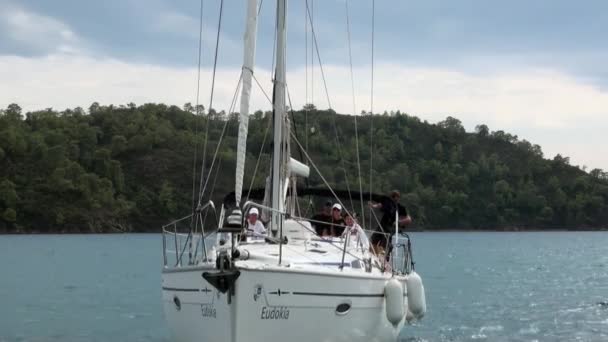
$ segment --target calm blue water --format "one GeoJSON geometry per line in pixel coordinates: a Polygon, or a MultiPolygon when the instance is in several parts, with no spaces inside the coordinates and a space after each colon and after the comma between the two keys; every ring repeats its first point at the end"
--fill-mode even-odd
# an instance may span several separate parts
{"type": "MultiPolygon", "coordinates": [[[[423,321],[405,329],[402,334],[404,341],[608,341],[608,308],[596,304],[608,300],[608,233],[565,233],[413,233],[415,259],[426,288],[428,315],[423,321]]],[[[0,341],[169,341],[160,301],[161,236],[142,235],[0,236],[0,341]]]]}

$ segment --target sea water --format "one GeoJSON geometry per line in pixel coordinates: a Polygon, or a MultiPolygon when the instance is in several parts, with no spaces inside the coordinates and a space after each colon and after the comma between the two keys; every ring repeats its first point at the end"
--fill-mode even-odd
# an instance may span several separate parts
{"type": "MultiPolygon", "coordinates": [[[[411,233],[417,272],[422,276],[427,297],[427,315],[422,321],[406,326],[401,333],[401,341],[608,341],[608,305],[600,304],[608,302],[608,232],[473,233],[469,232],[411,233]]],[[[163,316],[160,297],[161,238],[158,234],[125,235],[54,235],[0,236],[0,341],[170,341],[169,334],[163,316]]]]}

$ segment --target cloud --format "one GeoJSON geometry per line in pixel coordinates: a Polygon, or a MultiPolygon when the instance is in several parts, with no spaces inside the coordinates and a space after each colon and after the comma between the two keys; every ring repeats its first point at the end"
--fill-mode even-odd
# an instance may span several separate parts
{"type": "MultiPolygon", "coordinates": [[[[448,114],[468,120],[478,120],[480,124],[490,120],[501,126],[529,125],[541,128],[564,127],[582,119],[605,118],[608,105],[608,93],[556,71],[542,70],[521,70],[517,72],[510,70],[508,74],[496,74],[473,75],[454,70],[434,68],[406,67],[395,64],[382,64],[375,69],[375,96],[376,110],[399,110],[424,117],[434,121],[443,119],[448,114]]],[[[325,67],[330,95],[337,111],[352,113],[350,87],[350,73],[348,67],[325,67]]],[[[355,68],[355,77],[361,80],[356,88],[358,106],[356,110],[369,109],[370,97],[369,70],[365,68],[355,68]]],[[[322,98],[321,85],[320,81],[316,88],[315,98],[322,98]]],[[[304,79],[304,74],[300,72],[295,74],[296,80],[304,79]]],[[[298,92],[304,92],[306,87],[299,87],[298,92]]]]}
{"type": "Polygon", "coordinates": [[[6,40],[10,42],[18,49],[25,50],[31,53],[40,54],[59,52],[64,53],[75,53],[80,51],[81,40],[78,36],[68,25],[54,18],[38,14],[10,4],[0,5],[0,39],[3,35],[6,40]]]}
{"type": "MultiPolygon", "coordinates": [[[[124,104],[130,102],[140,103],[149,102],[163,102],[180,106],[186,102],[195,102],[196,70],[192,68],[180,68],[166,67],[149,64],[138,64],[125,62],[115,59],[98,60],[91,57],[59,54],[39,57],[0,56],[0,76],[10,81],[0,83],[0,106],[4,107],[11,102],[19,103],[25,110],[35,110],[50,107],[60,110],[69,107],[81,106],[86,107],[95,101],[105,104],[124,104]]],[[[239,69],[218,70],[217,76],[216,93],[218,108],[226,106],[233,93],[239,77],[239,69]]],[[[201,94],[203,99],[209,94],[209,70],[202,70],[201,94]]]]}
{"type": "MultiPolygon", "coordinates": [[[[157,4],[157,7],[149,13],[151,19],[145,23],[145,30],[153,35],[158,42],[153,48],[158,50],[158,46],[163,46],[170,56],[169,58],[173,60],[178,56],[184,56],[184,53],[179,54],[174,51],[180,50],[188,52],[189,62],[193,60],[196,61],[198,48],[200,26],[198,15],[198,11],[193,15],[186,14],[178,10],[173,9],[163,4],[157,4]],[[179,44],[176,46],[170,44],[179,44]]],[[[226,27],[231,24],[224,16],[220,36],[218,62],[221,66],[228,60],[234,60],[235,55],[240,59],[242,48],[242,40],[237,40],[230,34],[226,31],[231,28],[226,27]]],[[[202,53],[203,63],[211,64],[216,45],[217,33],[217,22],[218,18],[207,13],[203,20],[203,49],[202,53]]],[[[153,57],[158,56],[158,52],[156,50],[148,56],[153,57]]],[[[206,11],[211,12],[209,7],[206,11]]],[[[175,63],[170,63],[170,65],[175,65],[175,63]]]]}
{"type": "MultiPolygon", "coordinates": [[[[608,92],[584,83],[557,71],[547,70],[522,70],[518,72],[472,75],[455,70],[409,67],[382,63],[375,70],[375,112],[400,110],[435,123],[449,115],[460,118],[468,130],[481,123],[489,125],[491,129],[509,131],[543,147],[548,158],[561,151],[571,156],[572,163],[608,169],[608,146],[600,141],[585,143],[586,136],[597,135],[599,126],[608,129],[608,92]],[[577,141],[565,144],[570,133],[576,132],[577,141]]],[[[51,107],[59,110],[79,106],[86,108],[94,101],[106,104],[161,102],[180,106],[187,102],[195,103],[196,69],[132,63],[114,59],[95,59],[91,57],[58,53],[42,57],[0,56],[0,77],[6,81],[0,83],[0,108],[14,102],[19,103],[26,111],[51,107]]],[[[353,113],[349,68],[345,66],[326,65],[324,69],[327,79],[330,99],[335,110],[342,113],[353,113]]],[[[213,107],[228,110],[239,77],[240,67],[218,69],[213,107]]],[[[306,101],[306,73],[304,68],[296,68],[288,73],[289,91],[295,108],[301,108],[306,101]]],[[[369,109],[370,92],[369,68],[361,67],[354,70],[356,80],[356,113],[369,109]]],[[[315,89],[314,98],[318,108],[328,108],[319,70],[316,69],[315,84],[308,87],[315,89]]],[[[202,72],[201,94],[202,104],[208,107],[211,69],[205,68],[202,72]]],[[[252,109],[270,109],[270,104],[254,83],[252,109]]],[[[256,68],[256,78],[261,82],[267,93],[271,94],[270,71],[256,68]]]]}
{"type": "Polygon", "coordinates": [[[158,13],[157,20],[153,21],[151,29],[155,31],[171,33],[182,35],[198,39],[199,29],[199,24],[197,19],[173,10],[170,10],[158,13]]]}

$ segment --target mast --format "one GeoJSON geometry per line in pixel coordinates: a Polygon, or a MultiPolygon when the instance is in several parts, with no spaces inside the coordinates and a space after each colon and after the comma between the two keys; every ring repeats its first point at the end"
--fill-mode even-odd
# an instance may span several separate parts
{"type": "Polygon", "coordinates": [[[284,210],[284,206],[283,189],[284,185],[286,160],[289,155],[289,139],[284,139],[288,132],[285,126],[285,114],[286,110],[285,101],[286,77],[286,0],[277,0],[277,19],[276,62],[274,86],[273,121],[273,129],[274,137],[272,163],[272,188],[271,195],[272,201],[271,224],[271,228],[275,233],[278,231],[282,239],[282,228],[283,218],[281,214],[284,210]]]}
{"type": "Polygon", "coordinates": [[[244,55],[242,73],[242,85],[240,111],[237,151],[235,186],[235,197],[237,206],[240,206],[243,184],[244,169],[246,154],[246,143],[248,131],[249,109],[252,84],[252,80],[255,57],[257,28],[257,0],[249,0],[248,3],[246,21],[246,27],[244,35],[244,55]]]}

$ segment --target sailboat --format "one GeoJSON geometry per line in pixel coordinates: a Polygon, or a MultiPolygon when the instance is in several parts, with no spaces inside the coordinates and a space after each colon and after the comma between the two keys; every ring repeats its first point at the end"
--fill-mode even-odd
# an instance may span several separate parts
{"type": "MultiPolygon", "coordinates": [[[[248,0],[246,25],[238,140],[235,191],[227,195],[218,207],[212,201],[200,202],[192,214],[165,225],[162,231],[164,265],[162,269],[162,300],[165,317],[175,342],[214,341],[251,342],[285,338],[296,341],[395,341],[405,324],[422,318],[426,311],[425,293],[421,278],[414,270],[410,237],[399,231],[396,218],[393,232],[386,232],[392,243],[389,258],[348,235],[342,236],[318,236],[313,226],[314,220],[297,215],[297,196],[331,196],[341,204],[338,190],[299,187],[296,180],[309,177],[310,166],[290,156],[291,134],[286,102],[286,0],[277,0],[276,66],[274,84],[272,129],[273,136],[271,170],[264,189],[250,191],[247,199],[242,198],[248,113],[253,72],[257,23],[257,0],[248,0]],[[266,213],[269,217],[265,233],[250,230],[247,215],[254,212],[266,213]],[[208,215],[217,219],[217,230],[207,232],[203,224],[208,215]],[[188,233],[180,233],[177,227],[185,222],[193,223],[188,233]]],[[[383,195],[369,195],[377,200],[383,200],[383,195]]]]}

